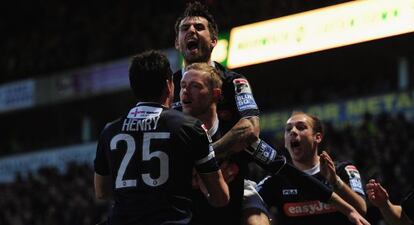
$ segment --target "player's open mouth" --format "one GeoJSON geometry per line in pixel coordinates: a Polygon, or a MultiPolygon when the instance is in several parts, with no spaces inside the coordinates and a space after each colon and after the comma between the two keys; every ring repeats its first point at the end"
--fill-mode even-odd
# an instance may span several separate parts
{"type": "Polygon", "coordinates": [[[187,43],[187,49],[191,51],[198,49],[198,41],[193,39],[191,41],[190,39],[187,43]]]}
{"type": "Polygon", "coordinates": [[[298,140],[295,140],[291,141],[291,147],[294,148],[295,148],[300,146],[300,142],[298,140]]]}
{"type": "Polygon", "coordinates": [[[193,102],[189,100],[183,100],[182,103],[186,105],[187,104],[191,104],[193,102]]]}

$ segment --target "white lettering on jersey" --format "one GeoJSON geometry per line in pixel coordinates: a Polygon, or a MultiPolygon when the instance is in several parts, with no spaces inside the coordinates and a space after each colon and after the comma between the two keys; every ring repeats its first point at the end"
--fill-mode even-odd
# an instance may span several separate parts
{"type": "Polygon", "coordinates": [[[253,97],[251,89],[249,84],[247,80],[242,78],[237,78],[239,79],[234,79],[233,82],[235,90],[236,98],[236,102],[238,109],[240,112],[245,110],[254,109],[258,109],[257,105],[253,97]]]}
{"type": "Polygon", "coordinates": [[[160,117],[158,116],[154,117],[149,117],[145,119],[134,119],[128,118],[124,119],[122,127],[122,131],[148,131],[155,130],[157,127],[158,122],[160,117]]]}
{"type": "Polygon", "coordinates": [[[283,189],[282,192],[283,195],[296,195],[298,194],[298,190],[296,189],[283,189]]]}

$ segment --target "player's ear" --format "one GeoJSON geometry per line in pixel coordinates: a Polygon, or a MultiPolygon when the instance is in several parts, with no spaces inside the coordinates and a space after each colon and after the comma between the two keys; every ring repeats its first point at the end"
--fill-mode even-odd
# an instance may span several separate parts
{"type": "Polygon", "coordinates": [[[179,49],[179,42],[178,37],[176,37],[175,42],[175,47],[178,51],[179,49]]]}
{"type": "Polygon", "coordinates": [[[216,103],[217,102],[221,99],[222,90],[219,88],[213,88],[213,97],[216,103]]]}
{"type": "Polygon", "coordinates": [[[320,144],[322,140],[323,136],[323,134],[319,132],[318,132],[314,135],[314,139],[316,143],[320,144]]]}
{"type": "Polygon", "coordinates": [[[212,41],[210,45],[211,45],[211,49],[215,49],[214,48],[217,44],[218,41],[217,38],[212,38],[212,41]]]}
{"type": "Polygon", "coordinates": [[[167,80],[169,79],[166,80],[167,94],[169,95],[174,93],[174,86],[173,79],[171,79],[167,80]]]}

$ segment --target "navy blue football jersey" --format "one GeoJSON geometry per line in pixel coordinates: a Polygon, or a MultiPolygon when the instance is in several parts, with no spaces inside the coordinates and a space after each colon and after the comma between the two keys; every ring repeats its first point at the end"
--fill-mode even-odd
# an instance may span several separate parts
{"type": "MultiPolygon", "coordinates": [[[[273,175],[260,182],[257,189],[268,207],[276,207],[277,211],[277,219],[281,224],[292,225],[309,225],[332,224],[339,225],[352,224],[345,215],[341,213],[331,205],[321,200],[319,195],[311,194],[315,191],[308,189],[313,187],[299,185],[288,177],[290,176],[273,175]]],[[[360,175],[356,167],[348,162],[336,163],[336,169],[338,176],[352,188],[355,192],[364,197],[364,192],[362,188],[362,183],[360,175]]],[[[331,189],[333,189],[320,173],[318,168],[312,176],[319,180],[331,189]]],[[[323,200],[327,200],[325,196],[323,200]]]]}
{"type": "Polygon", "coordinates": [[[94,164],[96,174],[112,177],[114,203],[108,224],[152,224],[188,224],[191,219],[191,206],[192,202],[190,197],[193,166],[200,173],[206,173],[217,171],[218,167],[208,135],[202,126],[201,122],[178,111],[171,109],[167,109],[156,103],[139,103],[128,112],[128,114],[111,123],[104,128],[99,140],[94,164]]]}
{"type": "MultiPolygon", "coordinates": [[[[245,77],[233,71],[228,70],[218,63],[215,62],[215,67],[218,71],[223,82],[222,89],[222,97],[217,106],[217,112],[219,120],[219,130],[214,137],[214,141],[218,139],[232,128],[240,119],[255,116],[259,116],[259,109],[254,99],[250,85],[245,77]]],[[[203,203],[196,206],[195,211],[194,224],[213,224],[217,225],[226,224],[240,224],[242,216],[242,205],[244,186],[244,181],[248,172],[248,162],[252,160],[246,152],[231,155],[227,160],[235,166],[235,170],[237,174],[232,182],[228,184],[230,193],[230,201],[228,205],[222,208],[216,209],[208,205],[204,199],[201,192],[195,193],[194,198],[203,203]]],[[[180,70],[173,74],[173,80],[176,87],[174,97],[175,105],[179,110],[180,92],[180,83],[184,72],[180,70]]]]}

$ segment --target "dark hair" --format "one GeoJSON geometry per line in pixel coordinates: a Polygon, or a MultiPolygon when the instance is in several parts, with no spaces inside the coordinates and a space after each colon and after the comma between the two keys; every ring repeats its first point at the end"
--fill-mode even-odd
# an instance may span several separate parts
{"type": "Polygon", "coordinates": [[[136,97],[141,101],[153,101],[158,102],[163,94],[163,92],[166,87],[166,80],[172,80],[172,73],[168,59],[163,53],[154,50],[150,50],[137,55],[133,57],[129,70],[129,75],[130,85],[136,97]]]}
{"type": "Polygon", "coordinates": [[[218,26],[214,18],[210,12],[208,10],[207,6],[204,5],[197,1],[195,1],[187,4],[187,6],[184,12],[181,16],[177,18],[175,25],[176,38],[178,36],[179,32],[179,27],[182,20],[187,17],[201,17],[205,18],[208,22],[208,26],[210,33],[212,39],[217,39],[218,37],[218,26]]]}

